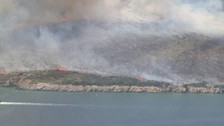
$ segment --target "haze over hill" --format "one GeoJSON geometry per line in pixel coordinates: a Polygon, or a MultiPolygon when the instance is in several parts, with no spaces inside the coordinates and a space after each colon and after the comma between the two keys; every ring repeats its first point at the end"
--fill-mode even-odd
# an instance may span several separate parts
{"type": "Polygon", "coordinates": [[[58,0],[1,0],[0,5],[0,68],[6,71],[54,69],[55,65],[59,65],[70,70],[78,70],[109,75],[140,76],[146,79],[172,82],[177,83],[189,83],[207,81],[213,84],[220,84],[224,82],[224,13],[223,0],[171,0],[169,1],[159,0],[66,0],[62,1],[58,0]]]}

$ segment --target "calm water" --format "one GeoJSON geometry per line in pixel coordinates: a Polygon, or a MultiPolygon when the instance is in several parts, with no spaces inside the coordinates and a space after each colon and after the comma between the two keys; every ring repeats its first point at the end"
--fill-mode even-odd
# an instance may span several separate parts
{"type": "Polygon", "coordinates": [[[165,93],[150,94],[144,93],[79,93],[57,92],[27,91],[21,91],[10,88],[0,88],[0,98],[2,102],[0,106],[0,126],[224,126],[224,95],[220,94],[187,94],[165,93]],[[16,103],[9,103],[14,102],[16,103]]]}

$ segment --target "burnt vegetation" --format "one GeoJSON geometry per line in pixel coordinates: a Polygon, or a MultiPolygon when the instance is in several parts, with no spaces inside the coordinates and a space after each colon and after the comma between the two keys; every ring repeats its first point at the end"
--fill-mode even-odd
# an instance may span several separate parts
{"type": "Polygon", "coordinates": [[[33,84],[38,83],[43,83],[58,84],[69,85],[67,84],[76,85],[89,85],[108,86],[112,85],[127,86],[159,86],[157,87],[165,86],[169,86],[170,84],[171,83],[155,81],[144,80],[140,80],[136,78],[121,76],[103,76],[95,74],[85,73],[74,71],[65,71],[49,70],[45,70],[43,71],[33,71],[17,73],[13,73],[2,75],[0,75],[0,83],[2,84],[15,85],[22,79],[26,79],[31,80],[33,84]]]}
{"type": "MultiPolygon", "coordinates": [[[[35,83],[39,82],[57,84],[63,84],[82,85],[91,85],[106,86],[113,85],[132,86],[159,86],[168,85],[170,84],[165,82],[151,81],[147,81],[149,80],[143,81],[139,80],[135,78],[128,77],[122,76],[103,76],[94,74],[86,73],[82,73],[74,71],[68,71],[64,72],[52,70],[48,71],[38,71],[30,72],[31,74],[26,78],[31,80],[35,83]]],[[[28,73],[23,73],[26,74],[28,73]]]]}

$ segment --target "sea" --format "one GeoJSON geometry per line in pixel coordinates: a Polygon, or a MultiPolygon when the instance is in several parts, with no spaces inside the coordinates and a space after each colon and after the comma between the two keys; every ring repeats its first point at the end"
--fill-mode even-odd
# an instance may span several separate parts
{"type": "Polygon", "coordinates": [[[34,91],[20,90],[13,88],[0,87],[0,126],[224,126],[224,94],[205,94],[171,93],[119,93],[97,92],[64,92],[42,91],[34,91]]]}

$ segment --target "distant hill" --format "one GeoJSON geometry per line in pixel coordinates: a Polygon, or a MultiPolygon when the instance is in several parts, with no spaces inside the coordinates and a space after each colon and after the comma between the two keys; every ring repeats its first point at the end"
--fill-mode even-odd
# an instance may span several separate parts
{"type": "Polygon", "coordinates": [[[0,56],[1,60],[0,64],[0,68],[5,68],[12,71],[17,69],[26,70],[41,70],[52,69],[55,64],[58,64],[70,69],[70,70],[81,69],[86,72],[97,71],[104,73],[108,73],[112,75],[134,77],[139,76],[147,80],[165,81],[175,83],[198,83],[204,81],[214,84],[224,84],[224,36],[212,36],[191,32],[174,31],[157,23],[150,23],[142,22],[138,23],[120,22],[89,21],[81,20],[79,21],[66,21],[43,24],[36,26],[22,27],[10,33],[10,38],[6,39],[5,42],[0,42],[0,56]]]}

